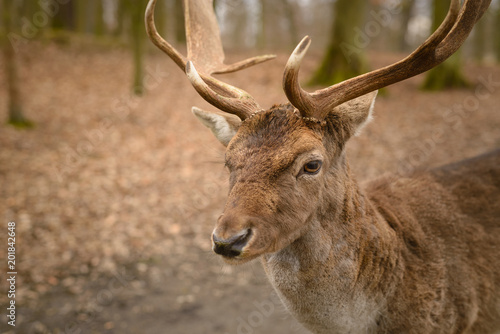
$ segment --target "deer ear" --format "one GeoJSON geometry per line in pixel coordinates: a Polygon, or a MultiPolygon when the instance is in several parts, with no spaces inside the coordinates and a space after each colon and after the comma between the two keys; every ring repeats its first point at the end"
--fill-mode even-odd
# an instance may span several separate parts
{"type": "Polygon", "coordinates": [[[193,114],[202,122],[202,124],[209,128],[218,140],[226,147],[238,130],[241,123],[240,118],[234,115],[230,114],[215,112],[208,112],[193,106],[192,110],[193,114]]]}
{"type": "Polygon", "coordinates": [[[365,125],[366,125],[372,120],[373,116],[373,110],[375,101],[378,91],[374,91],[344,103],[336,108],[339,108],[335,112],[339,113],[346,123],[347,121],[352,130],[351,135],[355,136],[359,134],[365,125]]]}

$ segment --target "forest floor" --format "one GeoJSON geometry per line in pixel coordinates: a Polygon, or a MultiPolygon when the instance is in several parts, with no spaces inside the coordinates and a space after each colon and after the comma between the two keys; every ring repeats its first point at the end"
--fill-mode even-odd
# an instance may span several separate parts
{"type": "MultiPolygon", "coordinates": [[[[211,251],[210,232],[223,207],[227,188],[227,174],[222,165],[224,149],[192,115],[190,109],[193,105],[212,110],[197,94],[183,75],[165,56],[155,52],[147,56],[146,93],[140,98],[130,96],[131,60],[126,50],[111,51],[33,43],[18,53],[25,113],[37,126],[31,130],[17,130],[2,123],[0,127],[0,229],[7,231],[7,221],[16,221],[16,268],[18,272],[16,286],[16,329],[6,324],[7,287],[4,272],[0,284],[0,333],[170,333],[175,334],[306,333],[281,306],[258,261],[236,267],[227,266],[211,251]]],[[[465,72],[474,86],[469,89],[432,93],[419,91],[422,75],[391,87],[377,100],[374,120],[347,147],[352,169],[361,183],[384,173],[398,173],[409,166],[425,169],[480,154],[500,147],[500,67],[468,65],[465,72]]],[[[287,54],[280,54],[278,59],[240,73],[224,76],[226,80],[250,92],[264,106],[286,101],[280,85],[287,54]]],[[[399,59],[399,55],[372,54],[372,67],[378,67],[399,59]]],[[[320,57],[313,53],[303,66],[303,79],[310,75],[320,57]]],[[[6,259],[6,233],[0,231],[0,259],[6,259]]],[[[0,72],[0,101],[6,101],[5,74],[0,72]]],[[[0,119],[7,120],[5,102],[0,105],[0,119]]]]}

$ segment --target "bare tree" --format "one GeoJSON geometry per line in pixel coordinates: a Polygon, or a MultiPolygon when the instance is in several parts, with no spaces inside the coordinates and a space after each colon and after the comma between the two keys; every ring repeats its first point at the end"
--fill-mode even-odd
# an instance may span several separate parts
{"type": "Polygon", "coordinates": [[[19,2],[15,0],[9,0],[7,1],[2,1],[2,13],[3,29],[2,38],[4,62],[8,92],[8,123],[17,127],[25,128],[33,126],[33,123],[26,118],[23,114],[21,100],[21,95],[19,87],[18,69],[13,47],[9,42],[9,34],[17,32],[13,22],[19,22],[18,16],[19,2]]]}
{"type": "Polygon", "coordinates": [[[364,0],[338,0],[332,3],[334,18],[330,33],[330,42],[328,46],[322,62],[310,80],[310,85],[330,84],[342,81],[351,77],[361,74],[366,68],[363,48],[356,45],[355,41],[360,27],[364,18],[366,1],[364,0]]]}

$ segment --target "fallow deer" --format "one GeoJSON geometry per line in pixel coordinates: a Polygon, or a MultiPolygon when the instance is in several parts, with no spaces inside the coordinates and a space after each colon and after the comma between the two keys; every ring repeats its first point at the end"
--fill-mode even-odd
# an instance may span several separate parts
{"type": "Polygon", "coordinates": [[[229,264],[238,264],[260,258],[270,281],[288,310],[307,328],[314,333],[493,333],[500,330],[500,151],[423,172],[398,177],[377,179],[362,190],[351,174],[345,153],[345,143],[370,120],[377,90],[429,70],[451,56],[461,45],[489,5],[490,0],[453,0],[447,16],[440,27],[416,50],[406,58],[394,64],[311,93],[302,90],[298,81],[299,67],[311,40],[306,36],[293,52],[285,68],[283,87],[289,102],[264,109],[246,92],[215,79],[211,74],[235,71],[268,60],[273,56],[256,57],[230,66],[223,63],[224,55],[211,0],[184,0],[188,52],[185,58],[158,34],[154,22],[155,0],[150,0],[146,13],[146,27],[151,40],[184,71],[194,87],[203,98],[223,112],[207,112],[193,107],[193,112],[226,147],[225,163],[230,172],[230,190],[225,208],[212,234],[213,250],[229,264]]]}

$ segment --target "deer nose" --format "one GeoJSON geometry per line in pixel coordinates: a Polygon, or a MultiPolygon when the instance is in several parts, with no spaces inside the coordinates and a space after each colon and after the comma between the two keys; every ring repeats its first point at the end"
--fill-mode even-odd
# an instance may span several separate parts
{"type": "Polygon", "coordinates": [[[251,238],[252,233],[251,229],[246,229],[226,239],[219,238],[214,232],[212,236],[213,244],[213,251],[217,254],[232,258],[241,255],[243,249],[251,238]]]}

